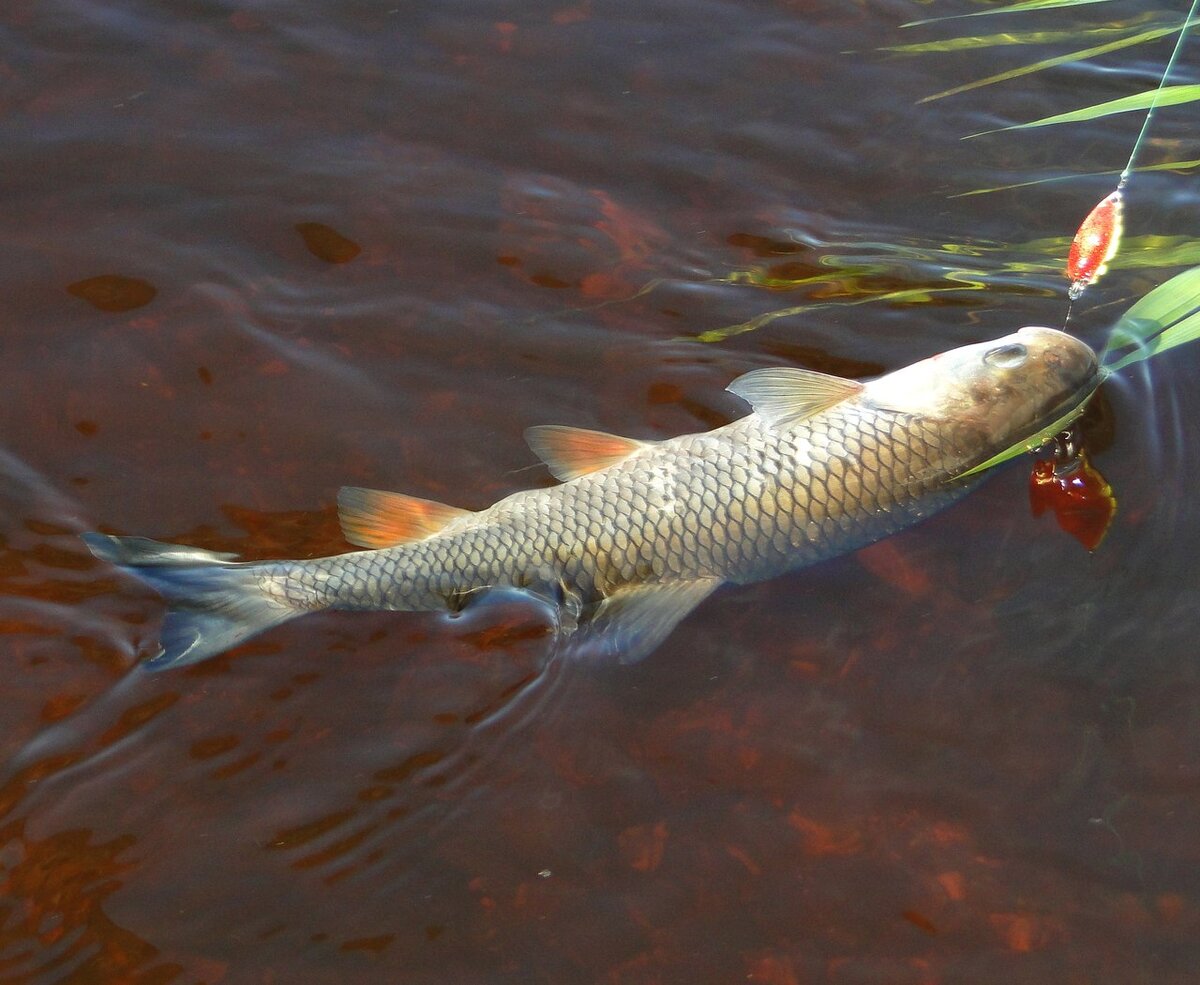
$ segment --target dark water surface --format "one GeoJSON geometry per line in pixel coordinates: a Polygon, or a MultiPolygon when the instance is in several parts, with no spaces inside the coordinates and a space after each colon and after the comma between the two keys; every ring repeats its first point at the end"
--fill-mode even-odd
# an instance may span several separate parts
{"type": "MultiPolygon", "coordinates": [[[[160,602],[85,553],[75,533],[96,527],[265,557],[344,551],[332,503],[342,483],[396,489],[473,508],[549,478],[521,442],[525,426],[556,421],[651,438],[711,427],[743,412],[722,387],[741,371],[781,363],[865,376],[1030,323],[1062,324],[1066,241],[1112,176],[956,199],[956,192],[1123,166],[1140,117],[960,140],[961,136],[1128,94],[1157,82],[1170,40],[928,103],[920,97],[1099,40],[905,57],[875,48],[960,34],[1148,22],[1163,8],[1133,1],[903,30],[916,17],[980,9],[970,2],[649,0],[644,2],[6,0],[0,8],[0,133],[4,166],[0,479],[0,982],[694,983],[1197,982],[1200,970],[1200,678],[1197,672],[1197,353],[1185,348],[1107,387],[1093,455],[1121,501],[1116,526],[1094,555],[1029,510],[1024,461],[936,520],[854,557],[711,599],[647,662],[630,668],[548,665],[545,614],[503,601],[463,615],[325,615],[289,624],[229,656],[183,671],[150,676],[133,665],[153,648],[160,602]]],[[[1196,178],[1166,171],[1134,179],[1125,259],[1078,307],[1071,325],[1096,344],[1119,311],[1176,270],[1149,247],[1196,255],[1196,178]]],[[[1194,109],[1162,112],[1144,162],[1198,158],[1194,109]]],[[[1197,82],[1197,41],[1175,81],[1197,82]]]]}

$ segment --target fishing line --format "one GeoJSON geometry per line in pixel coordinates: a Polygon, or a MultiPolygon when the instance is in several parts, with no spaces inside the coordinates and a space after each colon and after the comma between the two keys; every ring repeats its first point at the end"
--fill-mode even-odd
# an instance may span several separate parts
{"type": "Polygon", "coordinates": [[[1137,154],[1146,135],[1159,99],[1176,63],[1192,21],[1200,5],[1200,0],[1193,0],[1191,7],[1182,25],[1178,37],[1146,114],[1141,128],[1132,148],[1127,164],[1119,176],[1116,190],[1121,192],[1131,175],[1137,154]]]}
{"type": "Polygon", "coordinates": [[[1192,0],[1191,6],[1180,28],[1176,42],[1147,110],[1140,130],[1131,150],[1127,164],[1120,174],[1115,189],[1095,206],[1081,224],[1071,245],[1065,273],[1071,282],[1068,292],[1069,301],[1064,327],[1069,320],[1073,303],[1106,272],[1108,264],[1118,252],[1123,231],[1124,205],[1123,191],[1131,176],[1137,155],[1146,136],[1157,105],[1175,65],[1195,15],[1200,6],[1200,0],[1192,0]]]}

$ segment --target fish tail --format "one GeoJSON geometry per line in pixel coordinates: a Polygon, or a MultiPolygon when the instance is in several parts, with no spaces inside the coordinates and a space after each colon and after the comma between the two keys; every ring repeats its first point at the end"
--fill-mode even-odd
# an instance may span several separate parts
{"type": "Polygon", "coordinates": [[[96,557],[111,563],[149,584],[167,600],[169,607],[161,627],[161,652],[142,663],[148,669],[155,670],[186,665],[213,657],[305,611],[264,592],[261,580],[263,569],[276,563],[235,562],[230,555],[136,537],[121,537],[85,532],[81,537],[96,557]]]}

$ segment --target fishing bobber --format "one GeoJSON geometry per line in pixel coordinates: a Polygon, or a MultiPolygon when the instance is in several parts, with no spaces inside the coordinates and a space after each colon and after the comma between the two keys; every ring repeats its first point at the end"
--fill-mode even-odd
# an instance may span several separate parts
{"type": "Polygon", "coordinates": [[[1107,271],[1107,264],[1116,256],[1123,231],[1123,196],[1119,189],[1114,191],[1095,206],[1080,226],[1071,245],[1066,268],[1066,276],[1071,282],[1068,294],[1072,301],[1078,299],[1087,287],[1096,282],[1107,271]]]}

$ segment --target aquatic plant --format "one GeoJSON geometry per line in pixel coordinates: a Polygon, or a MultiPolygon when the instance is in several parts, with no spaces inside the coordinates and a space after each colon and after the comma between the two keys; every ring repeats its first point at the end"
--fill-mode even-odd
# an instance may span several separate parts
{"type": "MultiPolygon", "coordinates": [[[[811,300],[760,314],[744,322],[705,331],[693,338],[710,343],[755,330],[781,318],[802,315],[834,305],[880,303],[895,305],[963,303],[965,293],[1002,286],[1011,291],[1018,283],[1013,275],[1036,275],[1062,271],[1062,260],[1069,254],[1070,298],[1075,299],[1107,269],[1165,267],[1200,262],[1200,242],[1178,237],[1144,236],[1128,240],[1119,254],[1121,191],[1132,173],[1160,171],[1190,172],[1200,166],[1200,160],[1171,157],[1134,167],[1155,109],[1200,101],[1200,84],[1167,84],[1185,34],[1196,22],[1197,0],[1182,21],[1177,12],[1161,10],[1097,24],[1091,15],[1073,27],[956,35],[931,40],[886,46],[877,50],[903,58],[1005,47],[1025,48],[1075,42],[1086,46],[1026,63],[925,96],[918,102],[926,103],[1175,36],[1176,42],[1158,85],[1145,91],[1069,109],[1037,119],[965,135],[963,139],[1102,119],[1139,110],[1147,114],[1124,168],[1051,175],[954,193],[951,198],[979,195],[1077,178],[1117,174],[1116,190],[1087,219],[1095,227],[1097,218],[1109,218],[1100,252],[1080,260],[1080,236],[1047,238],[1024,244],[953,243],[932,247],[879,244],[827,244],[828,251],[803,266],[786,262],[737,270],[718,281],[779,291],[804,290],[811,300]],[[1096,215],[1116,197],[1111,217],[1096,215]]],[[[967,13],[912,21],[901,28],[913,28],[1005,14],[1029,15],[1049,9],[1087,6],[1112,0],[1029,0],[967,13]]]]}

